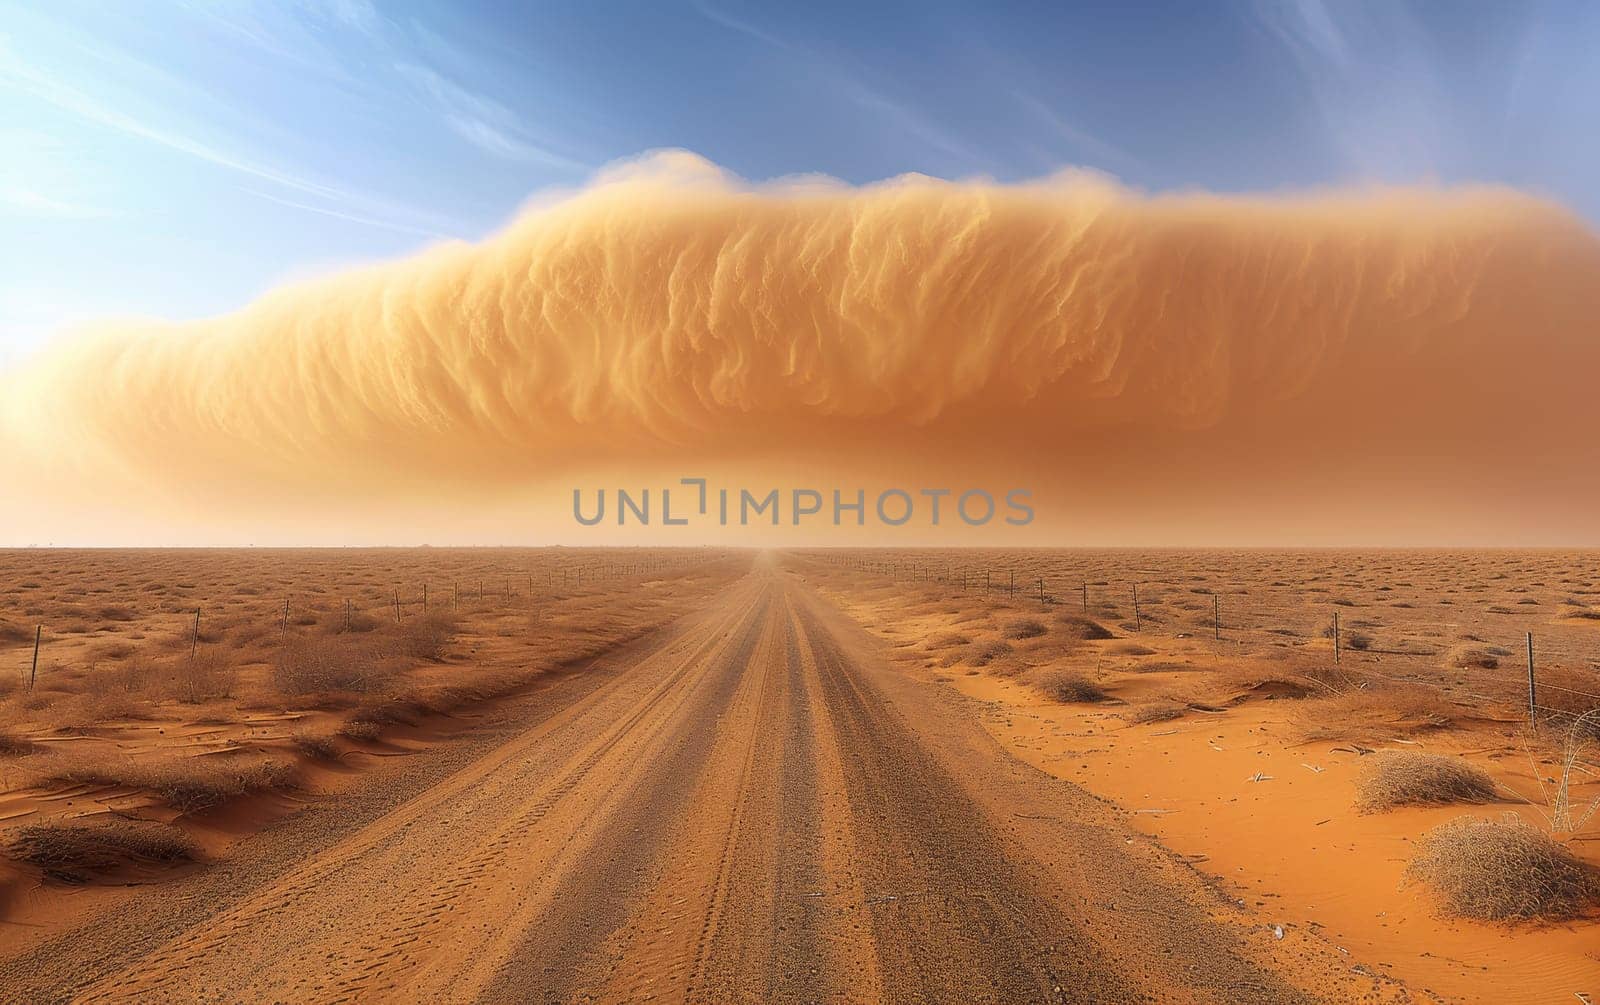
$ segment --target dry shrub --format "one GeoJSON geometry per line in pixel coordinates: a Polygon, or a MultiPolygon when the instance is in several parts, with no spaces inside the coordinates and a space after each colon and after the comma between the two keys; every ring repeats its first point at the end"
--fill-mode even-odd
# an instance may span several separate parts
{"type": "Polygon", "coordinates": [[[1080,673],[1063,669],[1053,669],[1040,672],[1034,679],[1035,686],[1051,700],[1062,703],[1090,703],[1106,700],[1107,694],[1099,684],[1080,673]]]}
{"type": "Polygon", "coordinates": [[[383,726],[375,722],[363,720],[347,722],[339,728],[338,735],[350,740],[360,742],[371,742],[377,740],[383,732],[383,726]]]}
{"type": "Polygon", "coordinates": [[[1048,627],[1040,620],[1033,618],[1026,618],[1013,621],[1006,625],[1002,635],[1007,639],[1018,640],[1041,637],[1048,633],[1048,627]]]}
{"type": "Polygon", "coordinates": [[[506,693],[524,682],[525,678],[517,674],[501,674],[476,675],[470,684],[434,686],[414,693],[419,704],[436,714],[449,714],[464,706],[506,693]]]}
{"type": "Polygon", "coordinates": [[[223,640],[223,634],[220,626],[214,623],[214,619],[203,619],[198,634],[194,632],[193,611],[187,611],[187,616],[178,627],[158,636],[153,640],[152,644],[176,654],[181,652],[186,657],[195,645],[213,645],[223,640]]]}
{"type": "Polygon", "coordinates": [[[1462,645],[1450,649],[1447,654],[1447,665],[1457,669],[1498,669],[1500,658],[1509,655],[1509,651],[1501,648],[1476,645],[1462,645]]]}
{"type": "Polygon", "coordinates": [[[1378,743],[1453,727],[1459,710],[1443,692],[1424,684],[1376,681],[1366,686],[1310,701],[1300,710],[1298,717],[1302,740],[1345,740],[1378,743]]]}
{"type": "Polygon", "coordinates": [[[1062,614],[1057,619],[1063,635],[1081,641],[1091,641],[1111,639],[1115,637],[1113,633],[1098,622],[1079,614],[1062,614]]]}
{"type": "Polygon", "coordinates": [[[1283,659],[1274,658],[1270,664],[1233,666],[1220,669],[1213,678],[1219,688],[1232,695],[1252,693],[1270,698],[1289,698],[1294,699],[1342,694],[1353,687],[1352,678],[1330,661],[1292,657],[1283,659]]]}
{"type": "Polygon", "coordinates": [[[337,731],[338,736],[361,742],[370,742],[378,739],[388,727],[399,725],[413,725],[424,716],[446,711],[467,701],[474,693],[465,689],[440,688],[425,692],[412,691],[387,700],[368,701],[354,709],[337,731]]]}
{"type": "Polygon", "coordinates": [[[290,743],[301,754],[313,760],[329,761],[337,759],[339,752],[335,736],[331,734],[318,733],[302,730],[290,737],[290,743]]]}
{"type": "MultiPolygon", "coordinates": [[[[1559,723],[1570,723],[1574,717],[1587,725],[1581,732],[1594,739],[1600,739],[1600,717],[1590,716],[1590,712],[1600,712],[1600,700],[1592,696],[1600,694],[1600,672],[1587,668],[1555,665],[1538,667],[1538,704],[1541,709],[1567,714],[1555,717],[1559,723]]],[[[1526,694],[1522,687],[1509,684],[1502,690],[1509,700],[1526,708],[1526,694]]]]}
{"type": "Polygon", "coordinates": [[[140,656],[125,661],[113,667],[100,671],[98,677],[106,691],[120,691],[126,693],[139,693],[145,691],[159,675],[158,669],[152,661],[145,657],[140,656]]]}
{"type": "MultiPolygon", "coordinates": [[[[140,695],[156,700],[176,700],[192,704],[230,697],[237,682],[238,670],[229,651],[209,645],[194,652],[156,661],[144,656],[138,656],[95,674],[101,700],[111,706],[114,696],[140,695]]],[[[124,697],[125,715],[134,714],[124,697]]]]}
{"type": "Polygon", "coordinates": [[[416,692],[409,692],[391,699],[367,702],[355,709],[346,721],[352,723],[372,723],[382,727],[394,725],[413,725],[422,717],[432,713],[436,710],[416,692]]]}
{"type": "Polygon", "coordinates": [[[1181,717],[1188,710],[1185,704],[1168,700],[1156,700],[1134,706],[1128,713],[1126,717],[1131,723],[1145,724],[1173,720],[1181,717]]]}
{"type": "Polygon", "coordinates": [[[231,696],[237,677],[237,669],[225,651],[215,647],[209,647],[198,650],[190,657],[178,660],[169,667],[166,675],[167,685],[179,700],[189,703],[197,703],[231,696]]]}
{"type": "Polygon", "coordinates": [[[331,691],[366,693],[385,689],[402,670],[407,660],[440,660],[458,630],[457,618],[445,612],[428,612],[397,625],[358,633],[317,633],[295,637],[277,653],[273,668],[273,684],[279,692],[292,696],[331,691]]]}
{"type": "Polygon", "coordinates": [[[376,630],[384,625],[384,621],[372,615],[360,612],[352,612],[347,623],[341,619],[338,630],[347,632],[364,633],[376,630]]]}
{"type": "Polygon", "coordinates": [[[1012,654],[1014,650],[1007,642],[997,640],[987,642],[975,643],[952,652],[946,656],[943,665],[948,666],[958,663],[981,667],[986,667],[999,660],[1012,654]]]}
{"type": "Polygon", "coordinates": [[[35,629],[31,627],[26,627],[10,620],[0,619],[0,645],[32,644],[35,636],[35,629]]]}
{"type": "Polygon", "coordinates": [[[12,859],[41,868],[46,876],[63,882],[82,883],[119,872],[131,865],[179,865],[198,859],[198,850],[179,830],[167,825],[139,821],[118,821],[100,825],[64,824],[39,824],[21,827],[7,847],[12,859]]]}
{"type": "Polygon", "coordinates": [[[402,624],[396,634],[396,651],[400,655],[433,661],[440,659],[458,631],[458,620],[448,613],[431,611],[420,616],[413,617],[402,624]]]}
{"type": "Polygon", "coordinates": [[[97,694],[84,694],[71,696],[49,711],[47,718],[61,731],[82,730],[112,720],[148,719],[147,705],[132,695],[120,692],[108,692],[97,694]]]}
{"type": "Polygon", "coordinates": [[[39,712],[52,706],[64,696],[62,692],[54,691],[44,688],[36,689],[18,690],[13,699],[13,707],[22,712],[39,712]]]}
{"type": "Polygon", "coordinates": [[[229,643],[233,649],[239,650],[265,638],[276,637],[278,633],[266,625],[258,621],[251,621],[229,629],[228,635],[229,643]]]}
{"type": "Polygon", "coordinates": [[[132,656],[136,651],[135,647],[130,643],[118,640],[98,644],[90,650],[91,659],[98,660],[120,661],[132,656]]]}
{"type": "Polygon", "coordinates": [[[1574,835],[1584,830],[1600,811],[1600,793],[1585,803],[1580,799],[1574,803],[1572,789],[1577,775],[1593,776],[1584,766],[1592,738],[1600,733],[1600,708],[1578,716],[1571,724],[1560,756],[1558,773],[1548,786],[1541,770],[1535,764],[1534,773],[1544,805],[1540,811],[1551,831],[1557,834],[1574,835]]]}
{"type": "Polygon", "coordinates": [[[1316,683],[1294,674],[1262,669],[1232,668],[1218,673],[1215,677],[1216,684],[1224,691],[1235,696],[1237,701],[1251,695],[1269,698],[1305,699],[1312,696],[1337,693],[1326,689],[1319,689],[1316,683]]]}
{"type": "Polygon", "coordinates": [[[172,808],[183,814],[204,812],[237,798],[291,788],[296,782],[293,765],[270,759],[177,758],[155,761],[114,760],[104,761],[81,757],[52,765],[42,779],[45,783],[99,785],[147,791],[172,808]]]}
{"type": "Polygon", "coordinates": [[[331,691],[366,692],[380,688],[394,676],[396,669],[380,647],[374,646],[367,637],[314,635],[295,639],[278,652],[272,671],[273,686],[282,694],[299,695],[331,691]]]}
{"type": "Polygon", "coordinates": [[[1408,751],[1385,751],[1365,760],[1356,782],[1357,808],[1364,813],[1376,812],[1406,805],[1431,805],[1492,802],[1498,797],[1495,783],[1486,773],[1457,757],[1408,751]]]}
{"type": "Polygon", "coordinates": [[[1193,663],[1185,661],[1167,660],[1143,660],[1126,669],[1143,674],[1172,673],[1193,673],[1200,669],[1193,663]]]}
{"type": "Polygon", "coordinates": [[[0,757],[23,757],[37,752],[41,749],[39,745],[28,739],[5,731],[0,731],[0,757]]]}
{"type": "Polygon", "coordinates": [[[1124,641],[1107,648],[1107,652],[1116,655],[1139,657],[1155,654],[1155,650],[1137,643],[1129,641],[1124,641]]]}
{"type": "Polygon", "coordinates": [[[1442,912],[1452,916],[1493,921],[1562,921],[1582,916],[1600,903],[1600,874],[1548,834],[1510,813],[1497,820],[1463,816],[1433,829],[1422,838],[1406,873],[1408,879],[1423,882],[1437,894],[1442,912]]]}
{"type": "Polygon", "coordinates": [[[959,646],[969,645],[972,641],[970,637],[960,633],[952,632],[943,632],[932,636],[928,639],[925,645],[927,649],[936,651],[959,646]]]}

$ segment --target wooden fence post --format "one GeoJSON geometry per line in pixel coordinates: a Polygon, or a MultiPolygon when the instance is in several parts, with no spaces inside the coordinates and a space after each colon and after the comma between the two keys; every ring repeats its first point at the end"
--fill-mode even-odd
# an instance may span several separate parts
{"type": "Polygon", "coordinates": [[[1340,662],[1341,656],[1341,646],[1339,617],[1339,613],[1336,609],[1333,616],[1333,638],[1336,664],[1340,662]]]}
{"type": "Polygon", "coordinates": [[[1138,600],[1137,583],[1134,583],[1132,589],[1134,612],[1135,610],[1136,631],[1142,630],[1142,622],[1138,600]]]}
{"type": "Polygon", "coordinates": [[[1220,640],[1220,600],[1219,595],[1213,593],[1214,605],[1214,639],[1220,640]]]}
{"type": "Polygon", "coordinates": [[[201,614],[201,609],[197,607],[193,631],[191,647],[191,661],[195,658],[197,650],[198,634],[200,626],[201,614]]]}
{"type": "Polygon", "coordinates": [[[1526,635],[1529,716],[1531,728],[1536,727],[1536,688],[1533,644],[1531,630],[1526,635]]]}
{"type": "Polygon", "coordinates": [[[36,682],[37,671],[40,646],[42,635],[42,623],[36,627],[35,645],[33,650],[32,665],[30,676],[29,689],[32,690],[36,682]]]}
{"type": "Polygon", "coordinates": [[[1041,577],[1039,580],[1039,598],[1041,603],[1045,603],[1045,588],[1044,581],[1041,577]]]}

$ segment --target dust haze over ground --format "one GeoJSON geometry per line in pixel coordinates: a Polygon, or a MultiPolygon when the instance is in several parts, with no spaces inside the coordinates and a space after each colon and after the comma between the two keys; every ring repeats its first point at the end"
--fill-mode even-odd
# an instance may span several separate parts
{"type": "Polygon", "coordinates": [[[485,520],[485,539],[534,521],[570,530],[563,508],[571,487],[601,469],[677,477],[687,465],[793,476],[800,457],[824,457],[833,481],[878,470],[884,453],[900,458],[894,475],[936,485],[976,476],[1032,485],[1044,498],[1035,541],[1101,535],[1139,540],[1568,541],[1594,535],[1581,503],[1600,483],[1589,457],[1600,405],[1586,384],[1600,362],[1600,241],[1562,208],[1506,189],[1381,189],[1286,196],[1140,195],[1100,175],[1069,173],[1022,185],[907,177],[858,188],[819,178],[751,186],[688,152],[666,152],[611,168],[582,190],[543,198],[496,236],[277,290],[232,315],[188,323],[118,323],[64,338],[48,353],[0,377],[0,450],[33,487],[6,507],[38,535],[170,528],[204,517],[212,540],[306,539],[325,530],[330,514],[360,514],[367,526],[435,540],[464,510],[485,520]],[[1190,505],[1170,505],[1177,484],[1190,505]]]}

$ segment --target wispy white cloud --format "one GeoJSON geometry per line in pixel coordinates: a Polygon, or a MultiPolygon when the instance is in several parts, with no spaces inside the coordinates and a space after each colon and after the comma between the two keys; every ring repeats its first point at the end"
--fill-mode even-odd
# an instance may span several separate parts
{"type": "Polygon", "coordinates": [[[1320,120],[1329,142],[1353,172],[1372,180],[1411,181],[1434,174],[1451,151],[1449,112],[1453,105],[1444,93],[1439,67],[1430,57],[1433,48],[1425,31],[1404,4],[1331,5],[1324,0],[1256,0],[1249,20],[1277,56],[1287,57],[1315,117],[1320,120]]]}
{"type": "Polygon", "coordinates": [[[362,31],[371,32],[383,23],[383,17],[371,0],[299,0],[299,7],[316,12],[320,12],[348,26],[362,31]]]}
{"type": "Polygon", "coordinates": [[[28,187],[9,185],[0,185],[0,214],[11,213],[18,215],[75,219],[105,218],[120,215],[118,211],[105,207],[56,198],[28,187]]]}
{"type": "Polygon", "coordinates": [[[100,219],[123,215],[107,187],[98,183],[57,136],[42,130],[22,128],[0,130],[0,149],[7,153],[0,161],[0,216],[69,219],[100,219]]]}
{"type": "MultiPolygon", "coordinates": [[[[391,229],[411,227],[424,222],[437,226],[443,225],[434,214],[396,205],[370,195],[358,193],[303,172],[291,170],[241,153],[218,141],[198,136],[198,130],[156,120],[154,116],[123,108],[121,102],[84,89],[60,73],[51,72],[26,60],[0,35],[0,87],[7,87],[107,130],[156,144],[212,165],[297,193],[333,204],[362,217],[383,221],[391,229]]],[[[127,59],[123,66],[136,72],[145,68],[138,61],[127,59]]]]}
{"type": "Polygon", "coordinates": [[[1260,23],[1270,32],[1308,69],[1326,66],[1347,67],[1351,64],[1351,54],[1344,32],[1323,0],[1274,0],[1258,3],[1256,8],[1260,23]]]}
{"type": "Polygon", "coordinates": [[[288,188],[333,199],[341,194],[338,189],[238,156],[202,141],[123,112],[51,74],[29,65],[0,43],[0,81],[62,110],[112,130],[161,145],[213,164],[288,188]]]}
{"type": "Polygon", "coordinates": [[[178,0],[185,10],[263,48],[288,55],[286,43],[303,44],[306,40],[306,29],[340,29],[374,37],[382,36],[389,22],[370,0],[178,0]]]}
{"type": "Polygon", "coordinates": [[[290,208],[406,234],[444,240],[456,236],[425,228],[413,226],[377,217],[285,198],[245,187],[242,192],[248,195],[290,208]]]}
{"type": "Polygon", "coordinates": [[[903,102],[898,101],[858,81],[849,81],[844,84],[846,95],[859,107],[878,114],[904,133],[919,140],[928,147],[949,155],[975,163],[988,163],[990,159],[959,139],[924,115],[903,102]]]}
{"type": "Polygon", "coordinates": [[[500,157],[575,172],[587,171],[592,166],[554,150],[531,135],[512,111],[500,103],[468,89],[427,67],[413,63],[398,63],[395,68],[437,111],[452,131],[484,152],[500,157]]]}
{"type": "Polygon", "coordinates": [[[351,74],[345,65],[352,40],[390,68],[415,99],[425,101],[447,128],[479,150],[496,157],[571,172],[585,172],[593,166],[560,150],[561,145],[534,133],[512,109],[461,84],[437,68],[440,49],[458,65],[474,63],[473,57],[457,52],[453,44],[417,21],[395,26],[369,0],[300,0],[281,6],[245,0],[234,4],[201,4],[196,10],[225,30],[276,56],[310,67],[329,79],[341,81],[348,89],[381,102],[396,80],[385,74],[351,74]],[[329,37],[344,38],[343,45],[328,44],[329,37]]]}
{"type": "Polygon", "coordinates": [[[853,104],[878,116],[900,132],[915,138],[931,149],[979,165],[990,165],[992,159],[961,140],[929,116],[867,82],[864,77],[816,50],[729,14],[703,0],[694,0],[693,6],[697,13],[711,22],[786,53],[795,59],[808,64],[822,77],[833,82],[853,104]]]}
{"type": "Polygon", "coordinates": [[[454,45],[417,22],[396,26],[367,0],[299,0],[281,5],[245,0],[233,3],[199,5],[196,11],[223,29],[274,55],[311,68],[328,79],[339,81],[345,89],[382,104],[398,78],[400,84],[433,109],[444,126],[482,152],[500,158],[549,167],[566,173],[587,171],[593,166],[563,152],[556,143],[535,134],[509,107],[461,85],[439,70],[429,50],[454,50],[454,45]],[[352,74],[346,65],[353,45],[392,68],[394,76],[368,73],[352,74]]]}
{"type": "Polygon", "coordinates": [[[371,5],[360,0],[338,3],[313,0],[179,0],[194,22],[217,36],[219,44],[239,44],[251,52],[269,57],[282,67],[292,68],[297,77],[311,78],[347,97],[376,101],[382,93],[360,69],[359,49],[385,45],[390,23],[371,5]]]}
{"type": "Polygon", "coordinates": [[[781,37],[747,21],[733,16],[701,0],[693,0],[692,6],[700,15],[718,25],[762,42],[772,47],[791,52],[810,54],[807,50],[781,37]]]}
{"type": "Polygon", "coordinates": [[[1124,171],[1130,170],[1144,171],[1149,169],[1143,161],[1116,144],[1072,124],[1048,103],[1033,95],[1015,89],[1011,94],[1012,98],[1034,117],[1047,125],[1080,156],[1085,156],[1094,162],[1091,166],[1124,171]]]}

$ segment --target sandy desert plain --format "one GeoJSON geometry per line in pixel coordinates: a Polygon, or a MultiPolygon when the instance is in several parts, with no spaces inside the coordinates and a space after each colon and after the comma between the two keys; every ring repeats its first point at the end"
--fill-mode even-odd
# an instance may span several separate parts
{"type": "Polygon", "coordinates": [[[0,564],[0,1001],[825,1001],[1600,1002],[1600,818],[1585,815],[1600,793],[1600,638],[1600,552],[570,549],[4,551],[0,564]],[[1536,686],[1530,722],[1527,641],[1531,633],[1536,686]]]}

